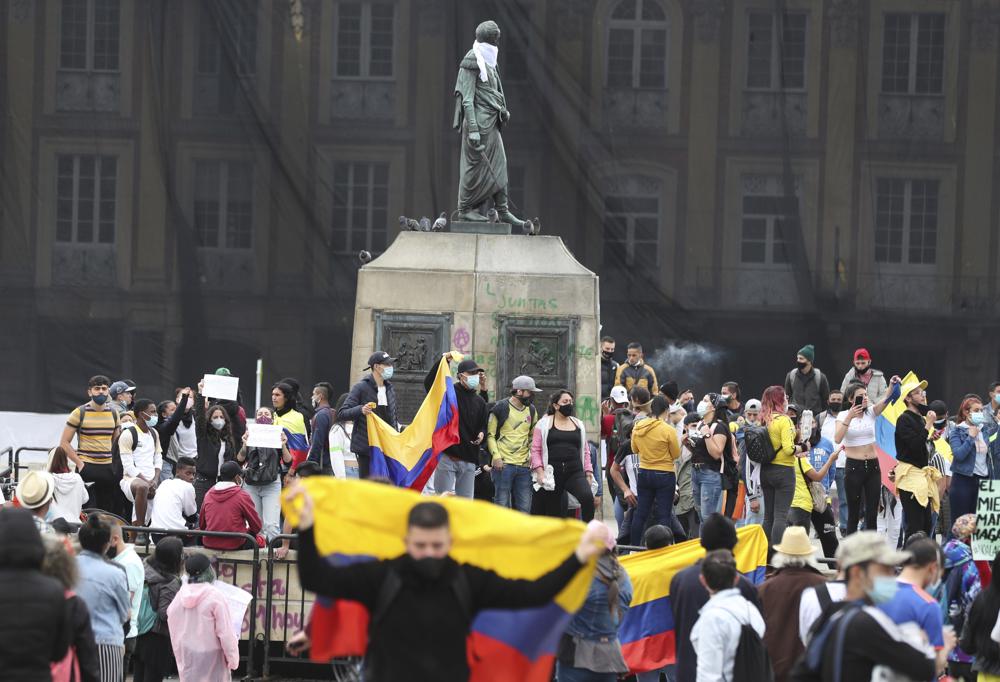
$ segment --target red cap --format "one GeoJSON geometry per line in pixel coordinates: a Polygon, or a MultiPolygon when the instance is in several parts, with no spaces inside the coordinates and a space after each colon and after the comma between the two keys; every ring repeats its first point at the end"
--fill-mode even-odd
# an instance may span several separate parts
{"type": "Polygon", "coordinates": [[[854,354],[854,360],[862,359],[871,360],[870,354],[868,350],[864,348],[858,348],[854,354]]]}

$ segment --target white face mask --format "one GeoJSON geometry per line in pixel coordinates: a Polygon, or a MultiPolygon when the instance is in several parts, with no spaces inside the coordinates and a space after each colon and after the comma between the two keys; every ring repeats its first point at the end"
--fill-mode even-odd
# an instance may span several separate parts
{"type": "Polygon", "coordinates": [[[212,418],[211,423],[212,427],[216,429],[221,431],[225,426],[225,419],[216,417],[218,418],[212,418]]]}

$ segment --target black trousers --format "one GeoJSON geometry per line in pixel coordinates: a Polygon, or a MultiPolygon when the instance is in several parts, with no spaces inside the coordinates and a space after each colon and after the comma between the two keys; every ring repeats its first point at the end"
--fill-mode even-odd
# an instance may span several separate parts
{"type": "Polygon", "coordinates": [[[911,535],[922,531],[930,537],[932,529],[931,524],[932,506],[929,498],[927,507],[921,505],[911,492],[904,490],[899,490],[899,498],[902,505],[905,523],[904,543],[911,535]]]}
{"type": "Polygon", "coordinates": [[[865,513],[865,530],[876,530],[881,488],[881,474],[878,459],[859,460],[848,458],[845,467],[845,485],[848,507],[848,523],[846,536],[856,532],[860,521],[860,509],[863,498],[865,513]]]}
{"type": "Polygon", "coordinates": [[[89,500],[87,504],[87,508],[95,508],[114,513],[120,513],[118,502],[116,498],[116,491],[121,492],[112,470],[111,462],[107,464],[98,464],[86,463],[80,473],[81,478],[86,482],[93,482],[89,489],[89,500]]]}
{"type": "Polygon", "coordinates": [[[195,489],[197,507],[200,513],[201,507],[206,493],[214,486],[218,479],[207,477],[201,474],[197,474],[193,485],[195,489]]]}
{"type": "Polygon", "coordinates": [[[555,487],[554,491],[539,490],[533,494],[531,514],[536,515],[544,515],[564,518],[569,517],[567,492],[573,495],[580,503],[582,521],[588,522],[593,519],[595,504],[590,486],[580,461],[575,459],[567,462],[550,462],[554,472],[555,487]]]}
{"type": "Polygon", "coordinates": [[[358,462],[359,479],[368,479],[370,475],[370,465],[371,459],[369,454],[355,454],[358,462]]]}

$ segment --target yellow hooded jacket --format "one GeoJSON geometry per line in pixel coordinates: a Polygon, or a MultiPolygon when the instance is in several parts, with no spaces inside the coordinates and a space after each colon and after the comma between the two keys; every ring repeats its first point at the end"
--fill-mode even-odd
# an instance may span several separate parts
{"type": "Polygon", "coordinates": [[[680,448],[677,433],[673,426],[656,417],[647,417],[636,422],[633,428],[631,440],[632,452],[639,456],[639,468],[643,469],[670,472],[674,472],[674,462],[680,455],[680,448]]]}

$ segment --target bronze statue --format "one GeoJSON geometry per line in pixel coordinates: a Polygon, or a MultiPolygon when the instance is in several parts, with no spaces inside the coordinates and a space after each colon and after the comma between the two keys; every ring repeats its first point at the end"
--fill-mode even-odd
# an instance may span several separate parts
{"type": "Polygon", "coordinates": [[[522,231],[526,223],[509,212],[507,162],[500,130],[510,119],[497,67],[498,45],[501,33],[497,24],[492,20],[481,23],[476,30],[476,41],[460,63],[455,89],[456,103],[453,127],[462,134],[458,204],[459,220],[479,222],[488,221],[477,210],[486,200],[492,197],[499,219],[522,231]]]}

